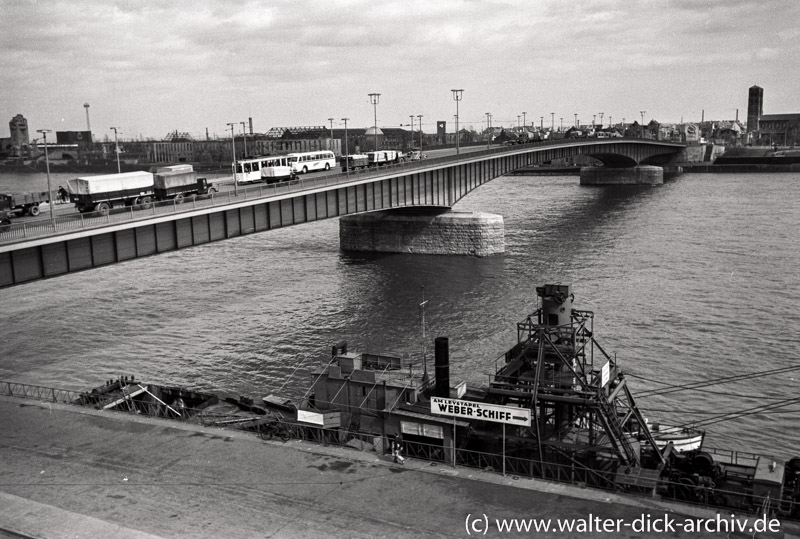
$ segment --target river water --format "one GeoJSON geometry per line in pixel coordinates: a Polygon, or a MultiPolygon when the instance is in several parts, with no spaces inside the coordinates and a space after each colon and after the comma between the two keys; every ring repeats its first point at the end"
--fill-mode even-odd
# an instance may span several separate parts
{"type": "MultiPolygon", "coordinates": [[[[259,398],[276,390],[300,397],[311,382],[311,372],[328,363],[331,345],[344,339],[352,350],[422,354],[419,305],[424,287],[429,359],[436,335],[450,337],[451,377],[485,385],[498,357],[516,341],[515,324],[536,308],[535,287],[550,282],[571,283],[577,308],[595,311],[595,337],[627,373],[637,402],[650,420],[679,425],[770,404],[776,407],[800,394],[800,235],[800,194],[797,174],[687,174],[661,186],[580,187],[577,177],[507,177],[496,179],[467,196],[455,208],[503,214],[506,228],[506,254],[490,258],[344,253],[338,249],[338,220],[333,219],[267,232],[29,284],[0,291],[3,306],[0,347],[0,379],[80,390],[125,373],[150,381],[237,392],[259,398]],[[655,390],[778,369],[784,372],[661,395],[649,394],[655,390]]],[[[707,445],[787,456],[800,455],[800,405],[795,404],[708,425],[707,445]]],[[[0,184],[17,191],[43,190],[44,177],[2,175],[0,184]]]]}

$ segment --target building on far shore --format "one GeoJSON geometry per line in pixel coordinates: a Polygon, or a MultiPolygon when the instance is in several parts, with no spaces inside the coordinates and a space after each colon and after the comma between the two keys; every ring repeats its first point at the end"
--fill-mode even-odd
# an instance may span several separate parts
{"type": "Polygon", "coordinates": [[[792,146],[800,145],[800,113],[795,113],[791,114],[776,114],[762,115],[759,120],[758,139],[758,143],[762,144],[792,146]]]}
{"type": "Polygon", "coordinates": [[[756,145],[770,145],[795,146],[800,144],[800,113],[774,114],[763,114],[764,89],[755,85],[748,90],[748,105],[747,132],[750,137],[750,143],[756,145]]]}

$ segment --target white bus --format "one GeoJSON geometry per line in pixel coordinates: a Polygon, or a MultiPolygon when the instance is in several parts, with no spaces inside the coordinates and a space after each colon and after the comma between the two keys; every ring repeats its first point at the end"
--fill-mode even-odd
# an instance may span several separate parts
{"type": "Polygon", "coordinates": [[[329,170],[337,165],[333,151],[316,151],[312,152],[293,153],[288,155],[290,165],[294,173],[305,173],[316,170],[329,170]]]}
{"type": "Polygon", "coordinates": [[[275,156],[273,157],[261,157],[248,159],[240,161],[236,164],[235,175],[236,183],[241,184],[259,182],[263,181],[267,183],[272,183],[281,181],[292,177],[293,173],[289,163],[288,156],[275,156]]]}

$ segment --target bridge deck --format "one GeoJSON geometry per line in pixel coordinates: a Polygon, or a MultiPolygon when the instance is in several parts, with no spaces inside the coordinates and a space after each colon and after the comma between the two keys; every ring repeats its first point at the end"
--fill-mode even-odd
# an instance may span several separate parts
{"type": "Polygon", "coordinates": [[[295,182],[243,188],[212,196],[198,197],[180,204],[174,201],[157,203],[146,209],[126,208],[112,211],[107,215],[73,214],[15,223],[0,231],[0,287],[7,286],[236,236],[353,213],[413,206],[431,206],[450,207],[475,188],[507,172],[537,163],[580,154],[603,156],[620,155],[636,163],[653,156],[676,154],[686,145],[637,139],[585,139],[537,143],[469,152],[345,174],[339,173],[301,179],[295,182]]]}

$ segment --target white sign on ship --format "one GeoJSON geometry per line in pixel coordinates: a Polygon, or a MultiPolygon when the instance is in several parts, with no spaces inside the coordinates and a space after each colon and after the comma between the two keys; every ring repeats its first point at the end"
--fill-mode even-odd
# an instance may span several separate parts
{"type": "Polygon", "coordinates": [[[531,413],[530,409],[508,406],[497,405],[461,400],[438,397],[431,397],[431,414],[445,415],[467,419],[474,419],[530,427],[531,423],[531,413]]]}

